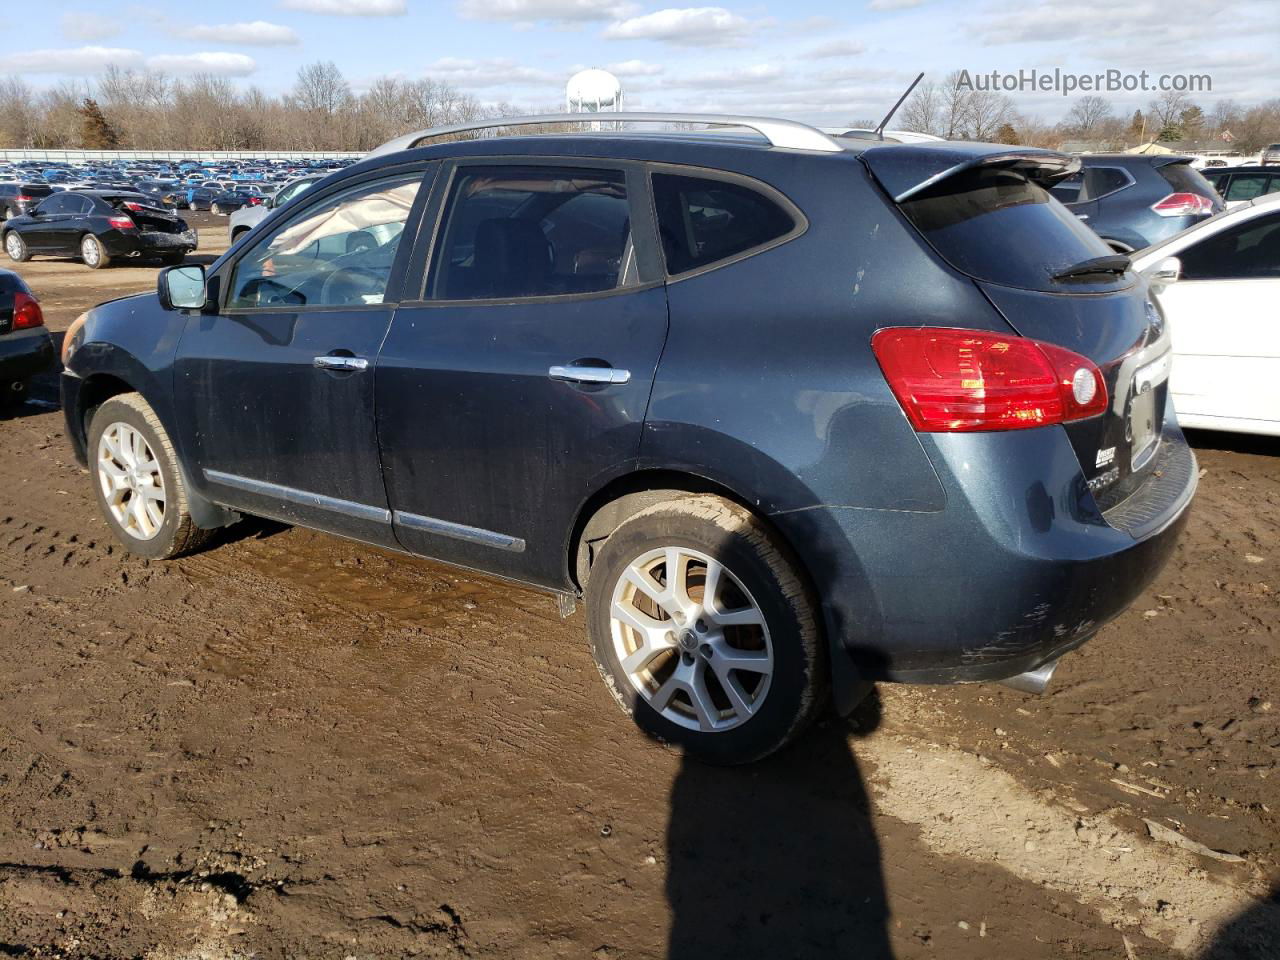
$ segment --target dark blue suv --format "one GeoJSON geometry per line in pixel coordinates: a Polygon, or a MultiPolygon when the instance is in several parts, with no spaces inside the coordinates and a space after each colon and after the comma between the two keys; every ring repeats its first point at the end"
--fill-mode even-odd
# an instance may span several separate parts
{"type": "Polygon", "coordinates": [[[1129,253],[1168,238],[1225,209],[1225,205],[1211,183],[1191,166],[1191,157],[1168,155],[1095,154],[1083,156],[1081,170],[1056,182],[1051,189],[1053,194],[1118,252],[1129,253]]]}
{"type": "MultiPolygon", "coordinates": [[[[212,267],[175,266],[161,275],[158,293],[106,303],[80,318],[66,334],[63,397],[71,441],[89,468],[106,523],[137,554],[173,558],[244,514],[265,516],[481,571],[558,593],[565,614],[585,597],[589,637],[607,688],[645,731],[714,763],[753,761],[789,741],[830,699],[847,712],[875,680],[939,683],[1001,680],[1040,689],[1060,657],[1096,634],[1150,583],[1172,551],[1196,485],[1196,466],[1168,403],[1169,335],[1141,280],[1046,189],[1078,162],[1051,151],[982,144],[837,141],[799,123],[718,117],[730,130],[547,134],[424,144],[459,127],[405,136],[277,209],[212,267]]],[[[673,119],[633,113],[604,122],[673,119]]]]}

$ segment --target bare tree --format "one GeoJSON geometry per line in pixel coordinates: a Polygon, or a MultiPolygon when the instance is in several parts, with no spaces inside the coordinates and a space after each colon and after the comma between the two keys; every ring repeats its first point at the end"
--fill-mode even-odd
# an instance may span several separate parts
{"type": "Polygon", "coordinates": [[[1148,126],[1147,133],[1149,138],[1168,136],[1179,132],[1178,123],[1182,113],[1192,104],[1186,94],[1182,92],[1170,90],[1163,93],[1149,103],[1147,115],[1148,126]]]}
{"type": "Polygon", "coordinates": [[[896,125],[905,130],[940,135],[941,128],[942,98],[937,84],[930,80],[919,83],[902,107],[898,115],[896,125]]]}
{"type": "Polygon", "coordinates": [[[1090,139],[1099,135],[1107,121],[1113,117],[1111,104],[1105,98],[1094,95],[1088,95],[1080,98],[1074,103],[1064,119],[1064,129],[1073,136],[1082,139],[1090,139]]]}

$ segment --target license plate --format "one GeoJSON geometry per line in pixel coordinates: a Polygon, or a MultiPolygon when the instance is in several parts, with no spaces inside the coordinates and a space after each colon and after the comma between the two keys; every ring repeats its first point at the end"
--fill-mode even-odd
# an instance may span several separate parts
{"type": "Polygon", "coordinates": [[[1143,392],[1136,394],[1132,400],[1130,409],[1131,455],[1131,470],[1137,470],[1144,466],[1154,452],[1154,448],[1159,434],[1156,417],[1155,400],[1155,391],[1149,388],[1143,392]]]}

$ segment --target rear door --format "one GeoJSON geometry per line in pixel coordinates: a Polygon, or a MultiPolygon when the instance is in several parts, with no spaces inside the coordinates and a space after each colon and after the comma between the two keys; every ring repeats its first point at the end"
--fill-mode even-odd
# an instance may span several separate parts
{"type": "Polygon", "coordinates": [[[1177,410],[1196,416],[1280,423],[1280,324],[1275,307],[1280,301],[1280,210],[1249,219],[1191,245],[1177,254],[1182,263],[1181,279],[1161,289],[1159,298],[1171,324],[1175,355],[1172,383],[1177,410]]]}
{"type": "Polygon", "coordinates": [[[376,379],[379,436],[387,488],[399,542],[411,551],[546,586],[565,587],[567,538],[582,501],[607,479],[627,471],[638,455],[643,420],[667,327],[667,308],[647,190],[638,167],[623,162],[522,159],[510,162],[460,161],[446,172],[424,229],[416,263],[432,265],[417,302],[401,304],[379,357],[376,379]]]}
{"type": "Polygon", "coordinates": [[[69,193],[65,193],[53,199],[63,199],[62,209],[64,213],[49,225],[50,247],[68,255],[78,255],[80,238],[87,227],[86,218],[95,203],[87,196],[69,193]]]}

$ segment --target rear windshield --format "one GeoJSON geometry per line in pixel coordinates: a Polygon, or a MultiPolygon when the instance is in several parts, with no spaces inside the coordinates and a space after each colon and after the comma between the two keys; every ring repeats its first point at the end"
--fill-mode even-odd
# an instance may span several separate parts
{"type": "Polygon", "coordinates": [[[1190,192],[1216,200],[1216,194],[1212,185],[1197,171],[1187,163],[1173,163],[1159,167],[1158,172],[1168,182],[1175,192],[1190,192]]]}
{"type": "MultiPolygon", "coordinates": [[[[932,246],[954,268],[978,280],[1026,289],[1065,292],[1080,288],[1078,283],[1068,288],[1050,277],[1073,264],[1113,252],[1098,236],[1045,190],[1016,172],[998,169],[979,169],[955,175],[902,203],[901,209],[932,246]]],[[[1114,287],[1115,278],[1099,276],[1099,281],[1114,287]]]]}
{"type": "Polygon", "coordinates": [[[54,193],[53,189],[47,185],[33,184],[21,184],[21,192],[26,195],[33,196],[48,196],[54,193]]]}

